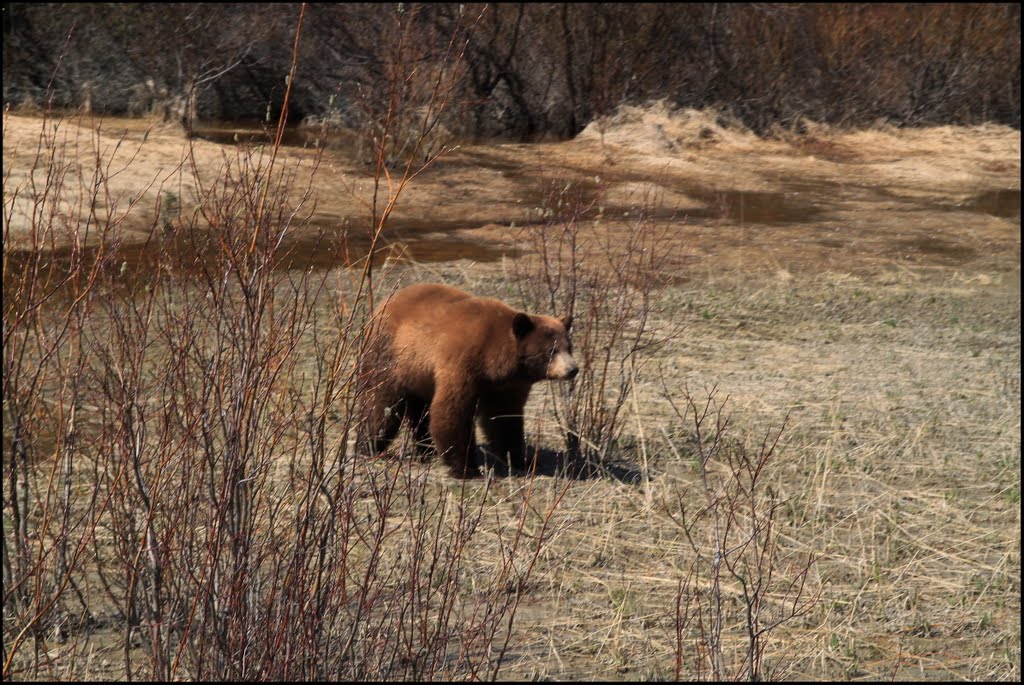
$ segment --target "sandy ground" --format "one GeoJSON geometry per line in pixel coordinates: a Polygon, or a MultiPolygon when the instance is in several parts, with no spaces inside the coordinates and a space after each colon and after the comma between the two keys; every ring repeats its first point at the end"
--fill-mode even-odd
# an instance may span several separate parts
{"type": "MultiPolygon", "coordinates": [[[[461,145],[430,166],[402,193],[386,237],[404,248],[403,280],[443,280],[484,293],[509,294],[510,262],[529,247],[516,241],[515,227],[536,223],[547,195],[571,184],[599,203],[607,221],[627,231],[640,208],[655,206],[657,221],[669,229],[675,278],[658,303],[660,322],[683,332],[659,350],[640,379],[629,466],[648,475],[647,485],[601,477],[577,483],[553,518],[553,538],[544,551],[519,614],[505,677],[567,679],[662,679],[673,674],[672,601],[689,553],[664,504],[696,483],[691,462],[677,457],[688,428],[673,415],[662,388],[717,388],[729,401],[737,435],[754,438],[789,416],[771,483],[786,505],[780,532],[785,560],[816,555],[813,583],[821,598],[814,612],[778,630],[767,656],[782,677],[804,679],[1020,679],[1020,132],[1001,127],[842,131],[811,126],[805,135],[764,140],[705,113],[673,111],[654,105],[628,109],[566,143],[461,145]]],[[[238,160],[234,146],[182,138],[139,121],[87,120],[45,129],[65,142],[65,170],[85,189],[99,158],[115,173],[97,201],[117,211],[138,200],[127,240],[147,239],[170,192],[188,212],[198,189],[183,170],[190,147],[201,179],[215,179],[238,160]]],[[[359,235],[365,230],[373,187],[365,164],[353,152],[329,146],[313,179],[312,226],[359,235]]],[[[4,116],[5,256],[27,238],[41,166],[33,170],[41,119],[4,116]]],[[[278,160],[300,177],[314,167],[312,150],[286,146],[278,160]]],[[[494,486],[508,496],[525,486],[512,477],[494,486]]],[[[534,416],[550,400],[538,395],[529,407],[534,416]]]]}
{"type": "MultiPolygon", "coordinates": [[[[954,266],[1004,256],[1019,262],[1019,234],[1007,228],[1007,220],[1019,215],[1020,135],[1004,127],[951,128],[841,132],[813,129],[804,136],[768,141],[736,128],[724,128],[709,114],[652,107],[630,108],[601,125],[593,124],[569,142],[527,145],[458,146],[426,169],[402,192],[385,237],[414,245],[410,257],[423,262],[463,256],[469,243],[497,244],[508,225],[534,222],[547,194],[572,182],[600,196],[607,217],[624,214],[646,202],[657,205],[661,216],[672,223],[683,253],[715,260],[701,268],[771,268],[782,270],[860,269],[876,263],[954,266]]],[[[138,241],[146,240],[168,196],[185,212],[198,204],[195,176],[207,184],[240,166],[234,147],[202,140],[185,141],[177,132],[140,120],[78,119],[47,124],[44,135],[59,142],[66,182],[88,188],[100,167],[109,178],[93,202],[118,214],[137,202],[126,222],[138,241]]],[[[367,162],[356,150],[328,149],[312,181],[311,227],[361,236],[368,230],[374,187],[367,162]]],[[[41,188],[43,165],[35,162],[41,134],[40,119],[7,115],[4,120],[5,207],[9,207],[5,234],[14,246],[24,239],[33,204],[30,182],[41,188]]],[[[303,179],[316,159],[311,150],[284,146],[276,163],[303,179]]],[[[304,135],[310,145],[316,134],[304,135]]]]}

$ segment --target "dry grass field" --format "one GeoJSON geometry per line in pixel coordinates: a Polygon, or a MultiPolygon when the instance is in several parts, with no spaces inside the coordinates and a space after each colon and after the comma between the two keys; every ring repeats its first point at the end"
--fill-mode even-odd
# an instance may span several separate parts
{"type": "Polygon", "coordinates": [[[191,140],[140,120],[4,116],[4,678],[397,678],[653,680],[761,677],[786,680],[1020,680],[1020,132],[1001,127],[847,131],[816,127],[763,139],[718,116],[656,105],[623,109],[566,142],[455,145],[399,188],[400,168],[369,162],[365,151],[311,132],[277,151],[246,130],[191,140]],[[539,448],[535,474],[501,471],[464,484],[412,459],[361,459],[352,446],[347,407],[358,400],[345,376],[356,355],[365,298],[421,281],[441,281],[538,311],[574,306],[583,372],[574,389],[538,387],[527,408],[528,439],[539,448]],[[265,236],[242,219],[273,215],[265,236]],[[575,460],[564,452],[573,431],[582,445],[575,460]],[[242,258],[269,254],[256,268],[242,258]]]}

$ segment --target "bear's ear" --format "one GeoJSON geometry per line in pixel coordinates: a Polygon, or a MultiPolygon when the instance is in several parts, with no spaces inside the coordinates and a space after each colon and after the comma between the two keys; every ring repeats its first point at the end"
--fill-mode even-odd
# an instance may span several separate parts
{"type": "Polygon", "coordinates": [[[527,314],[521,312],[516,314],[513,320],[513,330],[517,340],[522,338],[533,330],[535,326],[532,320],[527,314]]]}
{"type": "Polygon", "coordinates": [[[573,320],[573,315],[562,316],[561,319],[562,322],[565,327],[567,333],[571,332],[573,320]]]}

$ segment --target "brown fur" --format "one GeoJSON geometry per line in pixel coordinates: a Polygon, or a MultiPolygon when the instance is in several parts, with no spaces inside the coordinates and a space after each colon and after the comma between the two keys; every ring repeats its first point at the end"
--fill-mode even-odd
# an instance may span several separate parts
{"type": "Polygon", "coordinates": [[[478,418],[492,451],[521,465],[524,459],[523,410],[533,384],[544,379],[571,379],[579,371],[571,356],[571,318],[530,315],[517,311],[495,299],[477,297],[443,284],[420,284],[398,291],[375,314],[360,373],[365,394],[359,446],[369,444],[376,454],[384,451],[396,435],[403,419],[409,421],[420,452],[433,445],[455,477],[466,478],[477,475],[471,464],[475,447],[474,418],[478,418]]]}

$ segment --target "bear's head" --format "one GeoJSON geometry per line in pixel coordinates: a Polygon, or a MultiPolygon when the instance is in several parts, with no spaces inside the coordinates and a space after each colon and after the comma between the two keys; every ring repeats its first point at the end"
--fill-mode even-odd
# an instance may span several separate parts
{"type": "Polygon", "coordinates": [[[529,315],[521,312],[516,314],[513,320],[513,330],[517,344],[517,348],[520,371],[531,381],[550,380],[570,380],[578,374],[579,369],[572,355],[571,331],[572,317],[556,317],[529,315]]]}

